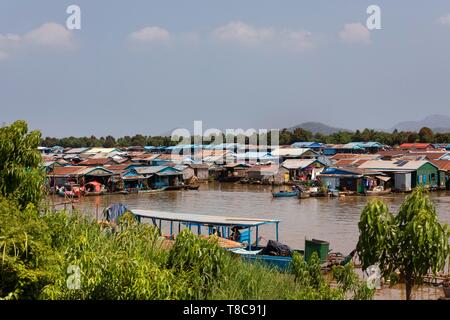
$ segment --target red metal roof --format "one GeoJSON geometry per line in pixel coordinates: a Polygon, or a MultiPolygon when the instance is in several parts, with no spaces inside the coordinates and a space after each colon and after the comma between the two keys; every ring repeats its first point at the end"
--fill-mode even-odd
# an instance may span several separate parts
{"type": "Polygon", "coordinates": [[[401,145],[400,144],[400,148],[407,149],[424,149],[433,148],[431,144],[427,143],[405,143],[401,145]]]}
{"type": "Polygon", "coordinates": [[[80,171],[87,168],[87,166],[61,166],[63,167],[56,166],[58,167],[54,167],[54,168],[50,175],[53,176],[64,176],[77,174],[80,171]]]}

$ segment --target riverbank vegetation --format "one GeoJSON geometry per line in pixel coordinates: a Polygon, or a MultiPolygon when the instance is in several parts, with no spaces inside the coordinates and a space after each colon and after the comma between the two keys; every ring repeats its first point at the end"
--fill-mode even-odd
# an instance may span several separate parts
{"type": "Polygon", "coordinates": [[[449,230],[446,224],[439,224],[435,207],[424,189],[418,187],[405,200],[395,216],[389,211],[388,206],[380,199],[371,200],[363,210],[359,224],[360,237],[357,246],[357,251],[361,261],[363,269],[375,264],[379,265],[383,276],[395,282],[401,281],[405,284],[406,292],[406,299],[411,299],[412,287],[417,284],[421,284],[424,276],[428,274],[436,275],[436,273],[443,270],[450,253],[448,242],[449,238],[449,230]]]}
{"type": "MultiPolygon", "coordinates": [[[[286,145],[301,141],[303,142],[312,141],[330,144],[343,144],[355,141],[361,142],[376,141],[383,144],[393,146],[400,145],[404,143],[414,143],[418,142],[427,143],[450,143],[450,133],[433,132],[431,129],[425,127],[417,132],[409,131],[400,131],[394,130],[392,133],[383,131],[379,131],[370,129],[358,130],[354,132],[346,131],[337,132],[329,135],[318,133],[314,134],[307,130],[300,128],[292,130],[284,129],[280,130],[279,137],[279,144],[286,145]]],[[[170,136],[146,136],[141,134],[137,134],[133,136],[125,136],[116,138],[112,136],[100,137],[98,138],[94,136],[86,137],[67,137],[61,138],[47,137],[41,140],[41,145],[45,147],[61,146],[64,147],[118,147],[141,146],[165,146],[176,145],[179,141],[172,141],[170,136]]],[[[222,135],[221,139],[217,139],[213,136],[209,141],[207,136],[200,139],[191,136],[191,142],[202,141],[206,143],[214,141],[233,142],[238,142],[238,136],[228,136],[222,135]]],[[[266,136],[262,134],[258,137],[259,141],[266,141],[270,144],[270,133],[266,136]]],[[[244,141],[249,142],[250,138],[242,136],[239,141],[244,141]]]]}
{"type": "Polygon", "coordinates": [[[29,133],[25,122],[20,121],[0,130],[0,299],[369,299],[374,293],[355,276],[351,267],[335,267],[336,280],[332,287],[321,272],[318,258],[315,254],[307,264],[301,256],[294,256],[291,272],[281,273],[259,264],[251,264],[220,248],[215,238],[203,239],[186,230],[182,231],[171,246],[167,246],[157,229],[151,225],[137,223],[131,213],[125,214],[115,226],[103,224],[75,212],[54,211],[45,206],[43,190],[44,177],[39,165],[37,147],[40,141],[40,133],[36,131],[29,133]]]}

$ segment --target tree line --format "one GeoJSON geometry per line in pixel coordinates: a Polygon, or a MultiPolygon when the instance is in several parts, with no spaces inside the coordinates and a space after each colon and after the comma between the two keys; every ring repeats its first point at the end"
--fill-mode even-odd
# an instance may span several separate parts
{"type": "MultiPolygon", "coordinates": [[[[306,142],[314,141],[329,144],[343,144],[355,141],[362,142],[375,141],[382,144],[394,146],[406,143],[450,143],[450,132],[446,133],[434,133],[430,128],[424,127],[417,132],[394,130],[392,133],[370,129],[358,130],[352,132],[346,131],[342,131],[327,135],[319,133],[314,134],[307,130],[300,128],[294,130],[282,129],[279,133],[279,144],[286,145],[301,141],[306,142]]],[[[118,147],[141,146],[166,146],[175,145],[183,139],[173,139],[169,136],[148,136],[140,134],[132,136],[125,136],[117,138],[110,135],[98,138],[92,134],[90,137],[66,137],[62,138],[48,137],[41,140],[41,145],[45,147],[59,146],[66,147],[118,147]]],[[[271,142],[270,131],[267,135],[263,134],[256,134],[252,137],[240,135],[230,137],[223,134],[220,140],[222,142],[240,142],[251,143],[251,141],[264,141],[271,142]]],[[[190,137],[188,142],[202,141],[202,143],[206,143],[218,141],[218,136],[210,136],[206,138],[190,137]]]]}

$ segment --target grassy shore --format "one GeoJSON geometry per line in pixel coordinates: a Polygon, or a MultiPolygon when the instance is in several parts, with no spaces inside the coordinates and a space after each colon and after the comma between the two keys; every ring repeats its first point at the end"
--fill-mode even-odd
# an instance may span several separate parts
{"type": "Polygon", "coordinates": [[[259,264],[248,263],[219,247],[215,238],[203,239],[186,230],[179,234],[173,246],[166,248],[155,227],[137,223],[131,214],[125,215],[116,227],[103,226],[82,215],[63,212],[39,211],[32,206],[22,210],[12,201],[0,198],[0,250],[3,254],[0,269],[0,296],[4,299],[325,299],[370,298],[373,293],[360,284],[350,268],[341,268],[337,274],[345,272],[338,287],[332,289],[321,273],[317,256],[307,265],[300,256],[294,256],[291,273],[282,273],[259,264]]]}

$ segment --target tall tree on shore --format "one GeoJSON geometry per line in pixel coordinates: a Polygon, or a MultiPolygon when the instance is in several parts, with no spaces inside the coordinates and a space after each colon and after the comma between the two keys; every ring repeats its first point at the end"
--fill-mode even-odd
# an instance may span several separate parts
{"type": "Polygon", "coordinates": [[[114,137],[110,135],[106,136],[103,146],[104,147],[108,148],[115,147],[116,143],[116,141],[114,137]]]}
{"type": "Polygon", "coordinates": [[[400,207],[398,215],[394,217],[389,211],[387,206],[383,201],[378,199],[370,201],[363,210],[358,226],[360,234],[357,246],[357,251],[362,263],[363,271],[373,264],[378,264],[384,277],[392,278],[397,272],[401,281],[405,282],[406,292],[406,299],[410,301],[413,285],[421,283],[424,276],[430,272],[434,274],[443,269],[449,254],[449,247],[448,243],[449,233],[447,225],[442,225],[438,222],[436,210],[433,204],[422,188],[417,188],[412,194],[408,196],[400,207]]]}
{"type": "Polygon", "coordinates": [[[418,132],[420,142],[425,143],[430,143],[433,141],[434,135],[433,131],[429,128],[428,127],[424,127],[420,129],[419,134],[418,132]]]}
{"type": "Polygon", "coordinates": [[[0,128],[0,195],[9,198],[14,198],[23,209],[29,202],[37,206],[43,197],[43,186],[45,179],[45,173],[41,164],[42,159],[37,149],[41,140],[41,133],[37,131],[28,132],[28,127],[26,121],[17,121],[8,126],[0,128]]]}

